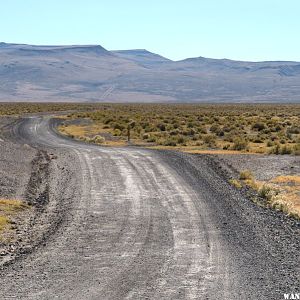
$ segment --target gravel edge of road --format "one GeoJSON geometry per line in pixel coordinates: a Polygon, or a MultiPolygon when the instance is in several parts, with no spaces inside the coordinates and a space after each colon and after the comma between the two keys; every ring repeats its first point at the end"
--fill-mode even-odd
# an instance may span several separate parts
{"type": "Polygon", "coordinates": [[[54,235],[63,222],[68,222],[68,215],[71,211],[75,191],[70,188],[69,181],[75,180],[75,170],[69,162],[75,158],[71,152],[60,149],[51,149],[38,145],[28,145],[27,141],[21,139],[21,136],[17,134],[19,125],[20,127],[23,119],[16,119],[9,123],[5,127],[4,138],[9,141],[15,144],[24,145],[31,148],[37,153],[31,162],[31,174],[28,174],[29,178],[23,197],[25,201],[31,205],[33,209],[23,217],[22,223],[17,227],[21,232],[16,242],[8,244],[5,250],[5,255],[3,255],[0,264],[0,273],[15,262],[28,256],[29,254],[46,245],[49,238],[54,235]]]}
{"type": "Polygon", "coordinates": [[[277,297],[284,296],[279,292],[286,291],[299,292],[300,268],[299,254],[300,252],[300,222],[272,209],[259,206],[251,200],[251,190],[245,190],[241,191],[232,186],[229,182],[231,176],[226,170],[227,166],[221,166],[219,158],[211,155],[201,155],[189,154],[165,150],[155,150],[158,156],[189,183],[195,190],[204,195],[203,199],[210,208],[213,213],[212,217],[218,224],[218,228],[223,232],[222,236],[227,244],[231,246],[231,253],[245,253],[245,261],[240,264],[240,268],[244,270],[245,276],[263,278],[262,283],[267,286],[275,288],[268,297],[277,297]],[[247,255],[257,261],[257,265],[266,265],[263,269],[258,268],[256,272],[247,274],[247,265],[255,264],[255,261],[247,261],[247,255]],[[206,190],[215,190],[215,198],[204,197],[207,195],[206,190]],[[264,249],[268,255],[261,256],[257,249],[264,249]],[[269,270],[276,270],[276,275],[269,270]]]}
{"type": "MultiPolygon", "coordinates": [[[[245,187],[241,189],[238,189],[228,182],[232,179],[236,179],[239,175],[239,171],[234,168],[230,163],[221,158],[217,155],[211,154],[191,154],[177,151],[167,150],[152,150],[157,152],[166,159],[166,156],[171,156],[183,159],[186,161],[190,161],[190,159],[200,159],[206,162],[210,169],[228,185],[232,189],[238,194],[246,198],[250,205],[257,208],[260,212],[262,210],[283,222],[283,221],[293,226],[300,227],[300,220],[298,220],[288,216],[282,212],[273,209],[268,207],[264,207],[258,206],[254,201],[253,203],[252,198],[258,196],[257,192],[249,187],[245,187]]],[[[197,172],[197,163],[193,164],[195,165],[189,164],[197,172]]],[[[178,169],[174,169],[178,172],[178,169]]]]}

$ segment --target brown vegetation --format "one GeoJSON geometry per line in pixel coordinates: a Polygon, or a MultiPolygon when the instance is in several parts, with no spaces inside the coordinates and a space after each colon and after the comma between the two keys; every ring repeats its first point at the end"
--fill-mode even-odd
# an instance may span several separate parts
{"type": "Polygon", "coordinates": [[[290,154],[300,155],[300,104],[287,105],[255,104],[248,105],[238,104],[131,104],[49,103],[0,103],[0,115],[18,115],[26,113],[55,112],[69,111],[65,125],[60,127],[61,132],[72,137],[86,141],[109,145],[125,145],[130,133],[130,143],[146,146],[170,147],[186,151],[222,151],[230,153],[234,151],[241,153],[251,153],[290,154]],[[73,124],[67,121],[85,119],[91,121],[91,125],[73,124]],[[104,138],[95,138],[98,134],[104,138]]]}
{"type": "Polygon", "coordinates": [[[245,170],[240,173],[239,179],[231,179],[230,183],[237,188],[241,188],[244,186],[250,187],[256,191],[259,198],[264,200],[261,202],[255,198],[255,202],[261,205],[273,208],[277,210],[281,211],[290,216],[300,219],[300,175],[282,175],[274,178],[268,181],[257,181],[249,170],[245,170]]]}
{"type": "Polygon", "coordinates": [[[128,128],[130,127],[130,139],[133,144],[143,145],[179,148],[193,151],[202,150],[214,150],[235,151],[249,153],[294,154],[300,154],[300,105],[233,105],[174,104],[97,104],[93,111],[89,106],[89,111],[72,113],[68,115],[68,119],[61,128],[61,132],[80,139],[91,138],[93,134],[100,134],[104,132],[123,142],[128,138],[128,128]],[[93,125],[71,125],[67,122],[75,119],[87,119],[92,121],[93,125]],[[73,126],[71,132],[69,126],[73,126]],[[77,134],[75,127],[79,130],[77,134]],[[134,122],[134,126],[129,126],[134,122]]]}
{"type": "Polygon", "coordinates": [[[1,231],[5,230],[6,229],[10,229],[11,221],[12,223],[12,218],[25,209],[28,209],[29,207],[27,204],[20,200],[12,199],[0,199],[0,239],[1,237],[1,231]]]}

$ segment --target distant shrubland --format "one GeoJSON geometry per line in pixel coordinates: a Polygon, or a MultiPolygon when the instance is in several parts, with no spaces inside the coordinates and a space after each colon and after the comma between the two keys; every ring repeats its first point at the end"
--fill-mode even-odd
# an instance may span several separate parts
{"type": "Polygon", "coordinates": [[[67,119],[60,129],[63,133],[75,138],[98,144],[125,145],[128,137],[128,128],[130,128],[130,140],[132,144],[160,147],[181,148],[193,150],[214,150],[265,153],[280,155],[287,154],[300,155],[300,104],[219,104],[142,104],[60,103],[0,103],[0,115],[22,115],[28,113],[69,112],[67,119]],[[90,122],[81,122],[83,120],[90,122]]]}
{"type": "Polygon", "coordinates": [[[87,111],[70,113],[61,130],[65,133],[81,139],[92,139],[94,135],[112,136],[114,141],[126,142],[128,132],[128,125],[134,123],[130,130],[131,142],[135,144],[164,147],[175,147],[195,149],[213,149],[261,153],[284,154],[300,154],[300,104],[287,105],[253,104],[249,105],[239,104],[131,104],[98,104],[87,111]],[[77,123],[75,133],[68,131],[69,123],[74,129],[74,120],[90,120],[91,124],[77,123]],[[76,136],[76,130],[82,134],[76,136]]]}

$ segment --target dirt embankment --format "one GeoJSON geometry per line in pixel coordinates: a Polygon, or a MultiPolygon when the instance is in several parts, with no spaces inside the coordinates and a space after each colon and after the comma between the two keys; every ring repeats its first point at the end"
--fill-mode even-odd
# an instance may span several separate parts
{"type": "Polygon", "coordinates": [[[63,186],[69,178],[70,171],[63,161],[68,154],[63,152],[59,155],[58,150],[50,151],[37,146],[32,147],[23,142],[25,140],[18,140],[14,135],[13,130],[16,123],[14,119],[6,118],[0,118],[1,131],[0,144],[0,197],[4,202],[9,204],[9,207],[0,207],[0,215],[6,216],[7,224],[0,232],[0,267],[27,253],[32,252],[39,244],[45,244],[47,237],[54,232],[58,225],[63,219],[62,215],[67,211],[67,207],[68,197],[60,197],[64,191],[63,186]],[[17,208],[13,211],[10,205],[11,201],[20,201],[24,204],[21,209],[17,208]]]}

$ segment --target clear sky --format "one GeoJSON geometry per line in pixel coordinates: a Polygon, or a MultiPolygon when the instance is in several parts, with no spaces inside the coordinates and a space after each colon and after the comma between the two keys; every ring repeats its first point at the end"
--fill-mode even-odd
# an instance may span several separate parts
{"type": "Polygon", "coordinates": [[[216,58],[225,58],[245,60],[300,60],[300,0],[0,0],[0,41],[7,42],[35,44],[99,44],[110,50],[143,48],[175,60],[200,56],[216,58]]]}

